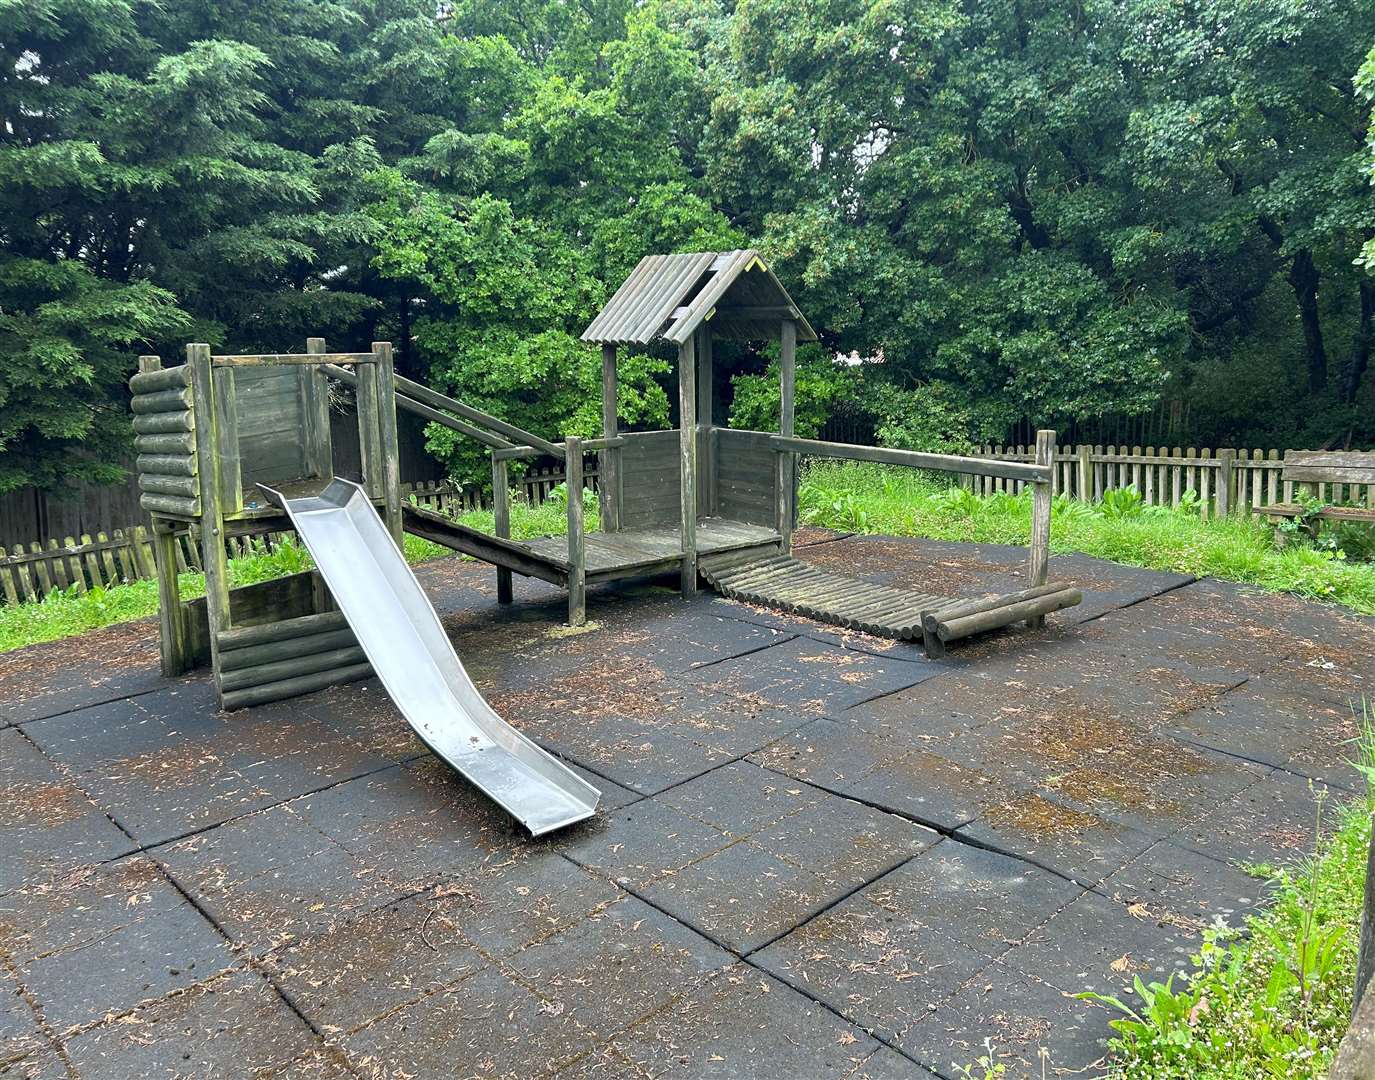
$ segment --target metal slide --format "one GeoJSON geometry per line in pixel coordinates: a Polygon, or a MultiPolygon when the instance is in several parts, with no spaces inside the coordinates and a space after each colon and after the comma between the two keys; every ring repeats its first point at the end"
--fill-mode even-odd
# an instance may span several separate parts
{"type": "Polygon", "coordinates": [[[522,823],[534,836],[549,832],[594,815],[600,792],[502,720],[480,694],[459,660],[433,608],[371,502],[358,485],[338,478],[280,492],[260,484],[264,493],[287,513],[384,686],[420,738],[437,754],[522,823]]]}

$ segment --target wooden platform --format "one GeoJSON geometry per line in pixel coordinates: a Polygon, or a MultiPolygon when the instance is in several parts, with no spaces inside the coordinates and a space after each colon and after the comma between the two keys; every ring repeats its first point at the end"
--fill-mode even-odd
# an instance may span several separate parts
{"type": "MultiPolygon", "coordinates": [[[[436,512],[412,506],[404,507],[403,524],[407,531],[511,571],[566,586],[568,573],[567,540],[565,536],[550,536],[520,541],[502,539],[459,524],[436,512]]],[[[681,539],[675,526],[648,526],[611,533],[590,533],[585,536],[587,582],[668,572],[681,566],[681,539]]],[[[773,529],[722,518],[706,517],[697,521],[698,556],[741,553],[758,558],[778,551],[779,534],[773,529]]]]}
{"type": "Polygon", "coordinates": [[[723,595],[881,637],[922,642],[929,656],[943,656],[945,642],[1022,621],[1038,620],[1049,612],[1078,604],[1082,598],[1079,590],[1056,582],[1016,593],[969,599],[953,599],[875,583],[821,569],[782,554],[763,556],[740,552],[718,554],[699,561],[701,575],[723,595]]]}

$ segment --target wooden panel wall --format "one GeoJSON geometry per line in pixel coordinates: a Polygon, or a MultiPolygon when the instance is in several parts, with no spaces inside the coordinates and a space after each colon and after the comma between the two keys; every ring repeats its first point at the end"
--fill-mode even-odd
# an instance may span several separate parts
{"type": "Polygon", "coordinates": [[[717,443],[715,456],[717,514],[722,517],[770,527],[775,525],[776,475],[775,460],[777,456],[770,446],[772,435],[768,433],[717,428],[714,433],[717,443]]]}
{"type": "Polygon", "coordinates": [[[621,523],[623,528],[676,524],[680,516],[679,434],[677,430],[656,432],[624,433],[626,442],[622,452],[623,500],[621,523]]]}
{"type": "Polygon", "coordinates": [[[249,491],[256,482],[280,482],[300,478],[305,472],[304,417],[300,395],[299,374],[294,366],[282,366],[235,368],[241,466],[244,490],[249,491]]]}

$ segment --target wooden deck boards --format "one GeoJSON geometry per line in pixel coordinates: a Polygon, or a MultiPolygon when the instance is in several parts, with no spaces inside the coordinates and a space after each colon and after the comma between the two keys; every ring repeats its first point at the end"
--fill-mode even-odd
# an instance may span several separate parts
{"type": "Polygon", "coordinates": [[[703,559],[699,564],[703,576],[723,595],[874,635],[908,641],[921,641],[929,656],[943,655],[946,641],[1034,618],[1080,602],[1079,590],[1061,584],[1047,585],[1004,596],[992,595],[973,600],[938,596],[879,584],[821,569],[784,555],[757,555],[724,553],[703,559]]]}
{"type": "MultiPolygon", "coordinates": [[[[653,566],[678,559],[681,554],[681,540],[676,526],[648,526],[611,533],[591,533],[586,536],[586,567],[589,577],[653,566]]],[[[776,543],[779,538],[776,530],[722,518],[701,518],[697,525],[697,545],[699,553],[712,554],[776,543]]],[[[537,558],[564,564],[567,556],[567,541],[565,536],[548,536],[522,542],[522,546],[537,558]]]]}

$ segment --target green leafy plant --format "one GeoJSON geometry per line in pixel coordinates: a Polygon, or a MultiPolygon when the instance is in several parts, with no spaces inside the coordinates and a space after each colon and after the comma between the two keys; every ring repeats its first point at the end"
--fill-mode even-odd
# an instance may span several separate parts
{"type": "Polygon", "coordinates": [[[928,497],[928,504],[939,512],[971,518],[982,512],[984,503],[971,489],[952,486],[928,497]]]}
{"type": "Polygon", "coordinates": [[[1102,516],[1111,520],[1140,517],[1147,506],[1142,496],[1133,484],[1122,488],[1108,489],[1103,493],[1099,508],[1102,516]]]}
{"type": "Polygon", "coordinates": [[[952,1063],[960,1080],[998,1080],[1007,1074],[1007,1067],[1005,1063],[997,1061],[995,1055],[995,1044],[991,1038],[984,1038],[984,1053],[973,1062],[964,1064],[952,1063]]]}

